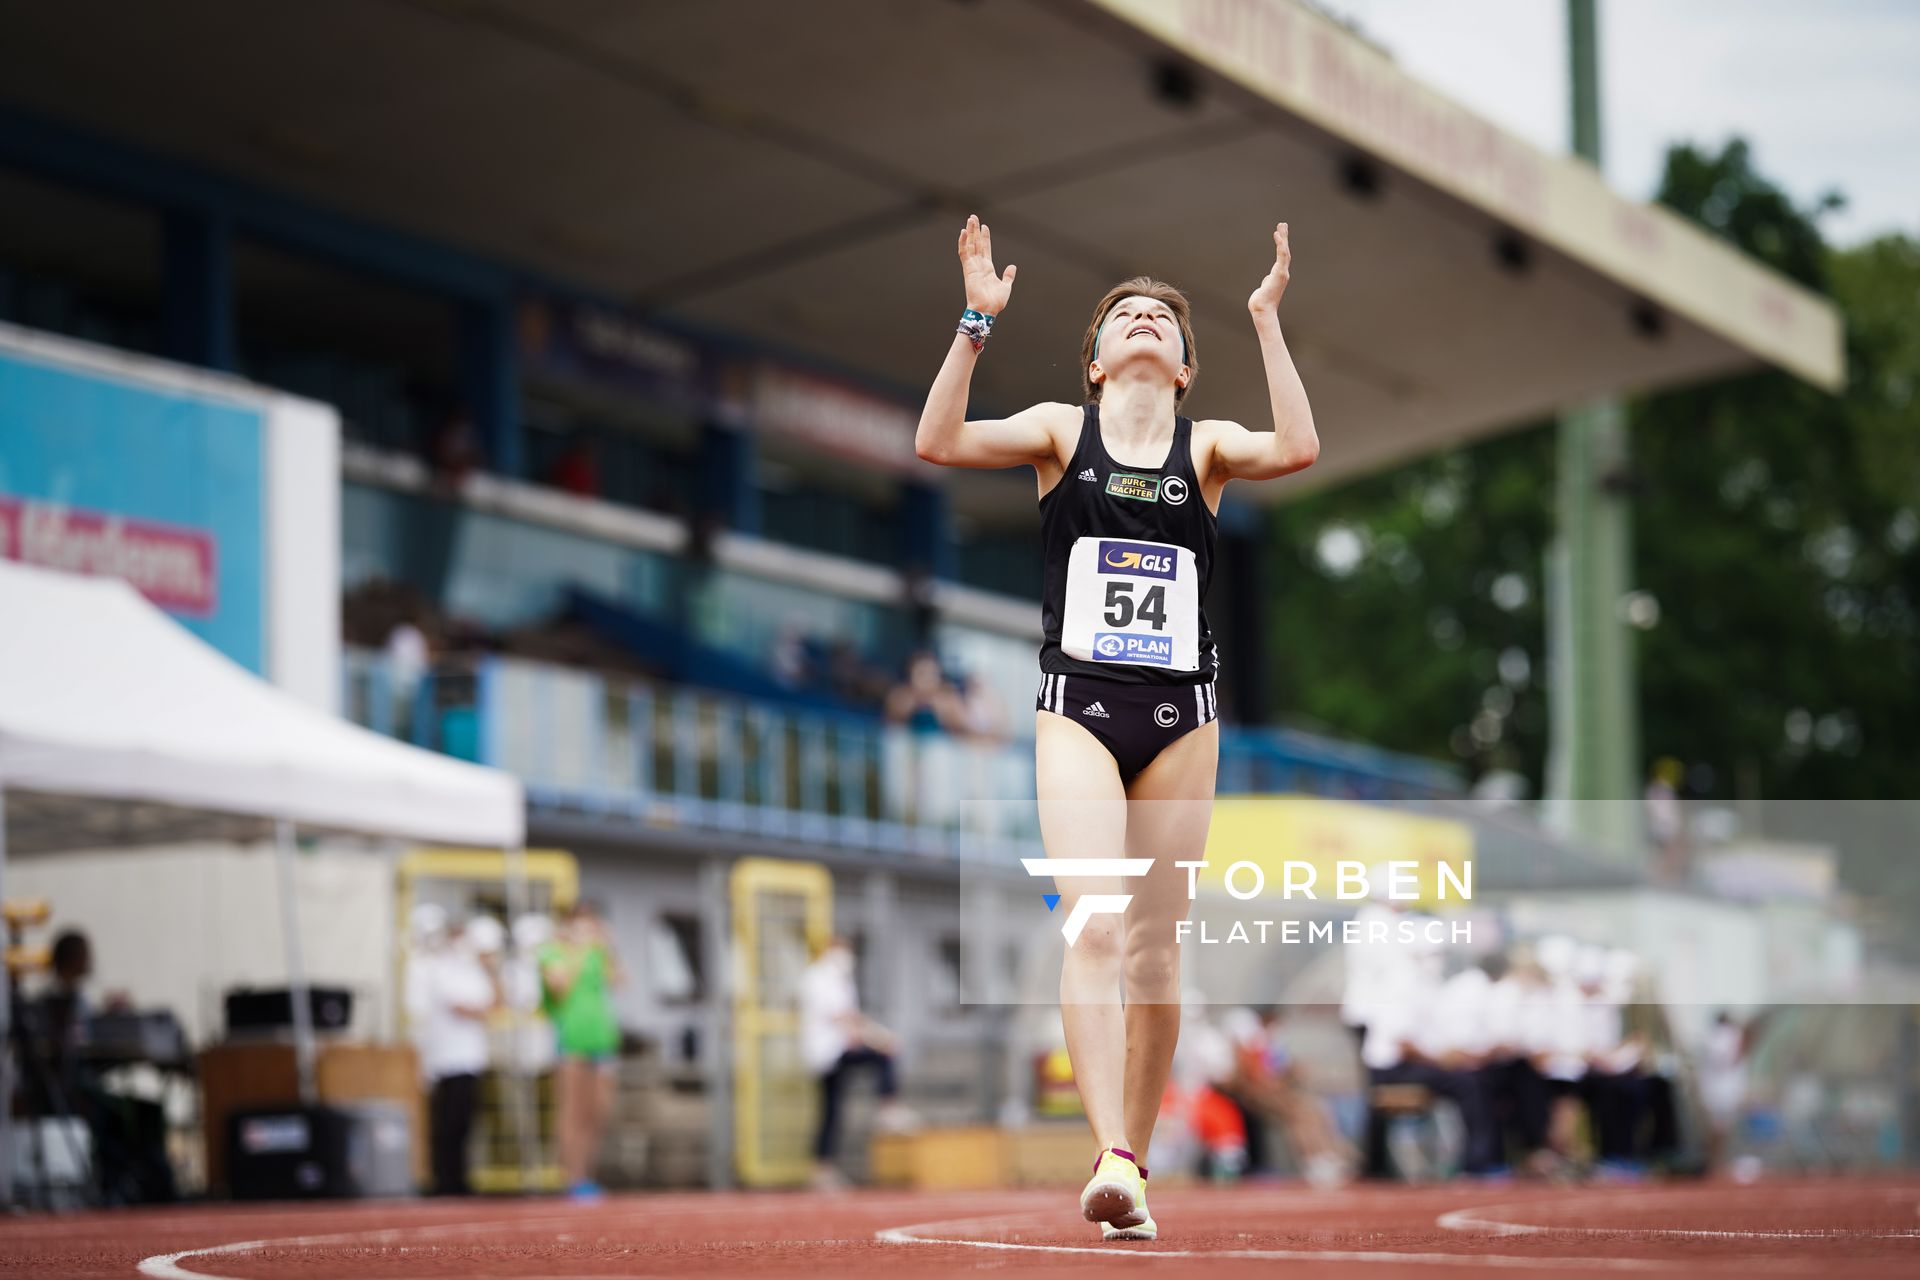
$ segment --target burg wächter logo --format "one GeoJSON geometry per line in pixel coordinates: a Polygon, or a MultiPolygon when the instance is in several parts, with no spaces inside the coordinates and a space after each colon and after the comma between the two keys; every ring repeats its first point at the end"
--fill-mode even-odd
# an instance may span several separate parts
{"type": "MultiPolygon", "coordinates": [[[[1058,880],[1101,878],[1138,878],[1146,875],[1154,865],[1154,859],[1106,858],[1024,858],[1021,863],[1031,876],[1050,876],[1058,880]]],[[[1131,894],[1082,894],[1077,897],[1061,929],[1068,946],[1073,947],[1090,917],[1101,914],[1123,914],[1132,900],[1131,894]]],[[[1060,895],[1048,893],[1045,897],[1050,912],[1057,907],[1060,895]]]]}

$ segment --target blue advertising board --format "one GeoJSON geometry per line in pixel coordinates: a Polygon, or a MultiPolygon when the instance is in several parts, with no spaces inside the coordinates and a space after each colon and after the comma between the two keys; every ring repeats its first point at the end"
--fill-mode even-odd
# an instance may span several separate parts
{"type": "Polygon", "coordinates": [[[164,387],[0,350],[0,558],[126,579],[195,633],[246,668],[260,674],[265,664],[265,415],[241,403],[164,387]]]}

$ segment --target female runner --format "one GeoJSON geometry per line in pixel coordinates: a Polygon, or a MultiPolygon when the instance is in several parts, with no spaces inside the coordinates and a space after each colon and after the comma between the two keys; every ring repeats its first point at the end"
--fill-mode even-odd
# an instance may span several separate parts
{"type": "Polygon", "coordinates": [[[1044,555],[1042,677],[1036,707],[1036,767],[1041,835],[1049,859],[1135,857],[1154,860],[1147,874],[1124,881],[1066,874],[1057,880],[1061,910],[1070,921],[1081,896],[1129,894],[1123,914],[1090,914],[1064,956],[1060,1010],[1075,1079],[1099,1152],[1080,1209],[1110,1239],[1154,1239],[1158,1228],[1146,1209],[1144,1166],[1173,1058],[1181,1014],[1176,922],[1188,914],[1186,874],[1175,861],[1200,857],[1211,813],[1218,751],[1215,648],[1202,607],[1212,567],[1220,497],[1229,479],[1269,480],[1311,466],[1319,451],[1310,406],[1279,326],[1278,308],[1290,276],[1288,224],[1273,229],[1274,263],[1247,301],[1264,360],[1274,430],[1258,433],[1226,420],[1190,420],[1177,412],[1198,371],[1198,356],[1186,297],[1174,287],[1144,276],[1117,284],[1096,305],[1081,347],[1084,404],[1041,403],[1001,420],[964,421],[972,372],[1014,285],[1016,266],[995,272],[988,227],[970,216],[957,243],[968,305],[917,426],[916,450],[923,460],[961,468],[1036,468],[1044,555]]]}

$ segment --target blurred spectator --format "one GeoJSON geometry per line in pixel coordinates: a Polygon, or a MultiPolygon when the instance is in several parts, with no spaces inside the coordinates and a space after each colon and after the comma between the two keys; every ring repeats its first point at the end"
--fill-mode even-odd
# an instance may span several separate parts
{"type": "Polygon", "coordinates": [[[35,1060],[15,1064],[23,1070],[19,1103],[28,1115],[71,1117],[85,1123],[92,1149],[74,1161],[86,1166],[98,1202],[108,1206],[176,1199],[173,1171],[166,1153],[166,1119],[159,1103],[110,1088],[101,1073],[101,1062],[89,1057],[97,1013],[129,1012],[131,1003],[123,990],[107,994],[97,1009],[85,990],[94,975],[92,946],[86,933],[68,927],[55,936],[49,958],[50,982],[29,1008],[15,1010],[27,1019],[17,1030],[35,1060]]]}
{"type": "Polygon", "coordinates": [[[546,479],[547,483],[566,492],[585,497],[597,496],[602,491],[596,454],[592,442],[584,433],[576,432],[571,437],[563,452],[555,461],[546,479]]]}
{"type": "Polygon", "coordinates": [[[431,664],[431,652],[426,636],[411,619],[402,619],[389,631],[384,648],[396,731],[402,736],[410,736],[419,688],[431,664]]]}
{"type": "Polygon", "coordinates": [[[39,999],[40,1032],[61,1076],[70,1076],[88,1036],[90,1012],[84,989],[93,974],[92,948],[87,935],[76,929],[65,929],[56,936],[50,952],[50,982],[39,999]]]}
{"type": "Polygon", "coordinates": [[[1282,1037],[1283,1013],[1271,1007],[1258,1013],[1245,1009],[1229,1010],[1222,1025],[1233,1046],[1235,1068],[1223,1091],[1247,1113],[1247,1155],[1249,1172],[1260,1172],[1270,1167],[1260,1120],[1270,1120],[1280,1127],[1305,1178],[1316,1187],[1331,1187],[1343,1184],[1353,1172],[1354,1152],[1339,1135],[1326,1106],[1310,1087],[1301,1064],[1289,1055],[1282,1037]]]}
{"type": "Polygon", "coordinates": [[[501,982],[503,1002],[514,1012],[505,1059],[525,1073],[538,1076],[554,1068],[557,1058],[553,1029],[542,1016],[543,992],[537,957],[541,948],[554,936],[553,918],[543,913],[530,912],[515,919],[511,925],[512,951],[502,966],[501,982]]]}
{"type": "Polygon", "coordinates": [[[470,414],[460,410],[445,417],[431,439],[428,461],[434,472],[436,480],[449,487],[457,488],[464,484],[469,475],[483,465],[483,457],[478,434],[470,414]]]}
{"type": "Polygon", "coordinates": [[[1417,1086],[1429,1095],[1450,1099],[1458,1110],[1467,1136],[1460,1167],[1471,1176],[1494,1172],[1497,1158],[1489,1143],[1493,1129],[1484,1080],[1475,1071],[1479,1063],[1460,1045],[1460,1030],[1441,1014],[1440,954],[1431,944],[1415,943],[1414,963],[1401,966],[1378,990],[1367,1008],[1362,1058],[1369,1077],[1369,1105],[1365,1157],[1365,1176],[1380,1179],[1392,1177],[1387,1140],[1388,1115],[1381,1092],[1399,1086],[1417,1086]]]}
{"type": "Polygon", "coordinates": [[[1547,1177],[1559,1168],[1558,1158],[1547,1145],[1551,1102],[1547,1080],[1536,1060],[1537,1040],[1535,1029],[1548,989],[1547,978],[1530,951],[1517,947],[1510,958],[1492,957],[1483,965],[1491,981],[1486,1007],[1488,1056],[1483,1068],[1504,1163],[1508,1152],[1518,1155],[1527,1173],[1547,1177]]]}
{"type": "Polygon", "coordinates": [[[1681,884],[1686,876],[1686,839],[1684,813],[1679,795],[1679,788],[1685,776],[1684,768],[1678,760],[1666,756],[1655,763],[1643,796],[1646,836],[1657,853],[1656,868],[1658,878],[1669,884],[1681,884]]]}
{"type": "Polygon", "coordinates": [[[1732,1143],[1745,1106],[1748,1083],[1748,1032],[1728,1011],[1722,1010],[1716,1016],[1707,1036],[1702,1055],[1699,1075],[1701,1102],[1708,1121],[1708,1167],[1718,1170],[1726,1167],[1732,1143]]]}
{"type": "Polygon", "coordinates": [[[941,826],[954,817],[958,788],[966,779],[958,773],[959,760],[951,744],[937,735],[962,733],[967,723],[963,700],[947,679],[932,651],[918,650],[909,658],[905,678],[888,692],[884,704],[885,717],[892,729],[885,743],[885,773],[889,783],[886,801],[888,815],[896,819],[941,826]]]}
{"type": "Polygon", "coordinates": [[[772,647],[769,657],[769,668],[775,680],[786,688],[796,690],[805,688],[811,680],[813,669],[806,635],[796,626],[788,625],[781,628],[772,647]]]}
{"type": "Polygon", "coordinates": [[[951,732],[963,732],[966,722],[964,704],[942,671],[938,658],[930,650],[918,650],[909,658],[905,678],[888,692],[884,706],[885,716],[889,722],[906,726],[920,732],[944,729],[951,732]]]}
{"type": "Polygon", "coordinates": [[[571,1195],[578,1199],[596,1199],[601,1191],[595,1179],[600,1142],[611,1113],[621,1035],[610,993],[625,979],[598,911],[583,899],[572,906],[559,933],[539,949],[538,956],[545,1010],[555,1029],[559,1060],[556,1070],[556,1102],[561,1166],[571,1195]]]}
{"type": "Polygon", "coordinates": [[[977,673],[968,673],[961,679],[957,695],[956,731],[970,741],[984,745],[996,745],[1004,741],[1007,735],[1006,717],[1000,700],[984,678],[977,673]]]}
{"type": "Polygon", "coordinates": [[[478,1105],[479,1081],[489,1062],[487,1020],[500,998],[494,961],[499,949],[499,923],[484,917],[466,927],[452,926],[438,944],[413,956],[409,965],[408,997],[422,1073],[429,1086],[429,1131],[434,1192],[439,1195],[471,1195],[468,1173],[470,1138],[478,1105]]]}
{"type": "Polygon", "coordinates": [[[856,959],[847,938],[832,938],[802,974],[799,992],[800,1037],[803,1060],[819,1081],[821,1108],[814,1149],[816,1189],[831,1190],[844,1185],[833,1162],[837,1146],[841,1107],[847,1085],[855,1072],[869,1067],[875,1071],[882,1104],[878,1122],[882,1128],[901,1128],[911,1123],[911,1116],[898,1101],[898,1084],[894,1058],[895,1036],[860,1012],[854,971],[856,959]]]}
{"type": "Polygon", "coordinates": [[[1601,1171],[1608,1176],[1633,1176],[1640,1171],[1641,1131],[1647,1112],[1647,1081],[1640,1068],[1647,1048],[1644,1036],[1626,1025],[1625,1007],[1631,1000],[1638,964],[1630,952],[1593,947],[1582,949],[1578,962],[1580,980],[1587,1007],[1587,1070],[1582,1082],[1582,1095],[1587,1105],[1601,1171]]]}
{"type": "Polygon", "coordinates": [[[872,706],[887,699],[894,684],[886,673],[869,664],[852,641],[845,638],[837,638],[830,643],[826,653],[824,667],[829,687],[834,695],[846,701],[872,706]]]}
{"type": "Polygon", "coordinates": [[[1533,1010],[1531,1038],[1536,1063],[1547,1084],[1550,1101],[1548,1145],[1562,1163],[1576,1159],[1581,1109],[1581,1089],[1587,1070],[1587,1049],[1590,1024],[1586,1015],[1584,995],[1575,973],[1579,944],[1565,935],[1551,935],[1541,940],[1537,949],[1547,987],[1533,1010]]]}
{"type": "MultiPolygon", "coordinates": [[[[1181,1109],[1192,1141],[1189,1157],[1198,1176],[1217,1182],[1231,1182],[1249,1171],[1256,1127],[1232,1091],[1237,1069],[1233,1035],[1214,1022],[1204,1004],[1189,997],[1183,1000],[1183,1026],[1176,1052],[1176,1066],[1169,1083],[1179,1080],[1181,1109]]],[[[1162,1146],[1157,1136],[1155,1150],[1162,1146]]]]}
{"type": "Polygon", "coordinates": [[[1399,989],[1403,981],[1402,968],[1411,962],[1411,951],[1394,937],[1394,929],[1406,905],[1390,897],[1390,869],[1383,863],[1370,868],[1368,895],[1356,913],[1355,924],[1360,940],[1341,949],[1345,967],[1340,1019],[1353,1035],[1357,1051],[1365,1044],[1367,1014],[1383,991],[1399,989]]]}

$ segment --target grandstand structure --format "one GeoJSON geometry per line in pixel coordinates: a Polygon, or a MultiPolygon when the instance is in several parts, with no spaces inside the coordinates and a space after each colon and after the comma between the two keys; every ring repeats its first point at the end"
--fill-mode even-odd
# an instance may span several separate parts
{"type": "MultiPolygon", "coordinates": [[[[870,1011],[906,1036],[933,1117],[991,1117],[1009,1053],[997,1011],[962,1005],[954,915],[962,866],[1030,843],[1032,657],[1039,637],[1037,515],[1026,475],[939,472],[913,456],[917,395],[936,369],[957,302],[951,233],[970,211],[991,220],[1021,287],[975,384],[975,416],[1078,395],[1074,355],[1089,305],[1114,280],[1148,270],[1191,292],[1205,364],[1189,411],[1264,425],[1258,354],[1242,310],[1276,217],[1291,221],[1297,257],[1286,320],[1326,445],[1308,483],[1327,484],[1578,404],[1773,364],[1828,387],[1840,379],[1839,321],[1824,302],[1662,211],[1622,199],[1579,162],[1542,153],[1414,81],[1377,49],[1292,0],[1033,0],[528,6],[501,0],[400,0],[259,10],[237,0],[126,7],[87,0],[11,11],[0,53],[0,322],[246,380],[335,406],[344,433],[337,471],[304,479],[339,493],[338,582],[280,581],[341,633],[339,710],[395,737],[514,770],[529,790],[529,843],[572,850],[626,953],[684,980],[622,993],[622,1018],[694,1080],[728,1078],[727,869],[743,857],[801,859],[833,870],[837,926],[859,938],[870,1011]],[[981,718],[963,735],[886,724],[879,705],[917,648],[932,648],[981,718]],[[403,623],[430,641],[425,677],[396,671],[390,640],[403,623]]],[[[1295,731],[1262,679],[1275,563],[1257,506],[1237,492],[1223,510],[1213,618],[1228,658],[1222,789],[1409,803],[1460,797],[1458,769],[1295,731]]],[[[0,500],[63,502],[138,520],[139,493],[9,493],[6,406],[0,406],[0,500]]],[[[1514,872],[1535,888],[1560,849],[1572,883],[1633,881],[1542,838],[1514,872]]],[[[720,1106],[710,1172],[729,1177],[720,1106]]]]}

